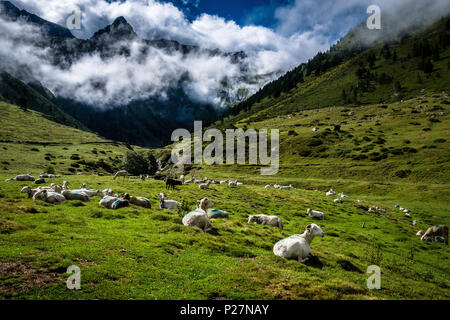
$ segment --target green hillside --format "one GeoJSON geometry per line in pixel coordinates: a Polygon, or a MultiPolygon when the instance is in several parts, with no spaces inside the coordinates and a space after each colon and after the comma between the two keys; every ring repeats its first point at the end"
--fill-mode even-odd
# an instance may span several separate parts
{"type": "Polygon", "coordinates": [[[307,63],[301,65],[261,90],[247,101],[236,106],[226,113],[224,119],[214,125],[225,127],[232,125],[237,121],[247,118],[248,122],[257,121],[304,110],[335,106],[348,105],[349,107],[380,103],[390,103],[416,97],[426,92],[429,94],[441,92],[450,88],[450,17],[437,22],[427,29],[417,34],[405,35],[398,40],[387,43],[378,43],[366,49],[357,48],[350,50],[351,46],[344,39],[326,53],[320,53],[307,63]]]}
{"type": "MultiPolygon", "coordinates": [[[[43,172],[50,166],[54,168],[58,174],[73,174],[80,171],[86,173],[102,172],[106,173],[115,171],[120,166],[123,156],[128,149],[127,145],[117,142],[104,139],[92,133],[86,132],[51,121],[44,114],[31,110],[27,110],[0,101],[0,107],[2,114],[0,121],[0,173],[11,173],[11,175],[30,172],[35,173],[43,172]]],[[[133,147],[138,151],[140,147],[133,147]]]]}

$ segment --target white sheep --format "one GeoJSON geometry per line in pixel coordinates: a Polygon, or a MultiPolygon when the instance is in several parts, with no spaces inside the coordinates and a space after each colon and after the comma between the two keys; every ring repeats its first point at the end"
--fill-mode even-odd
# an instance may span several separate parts
{"type": "Polygon", "coordinates": [[[105,189],[101,192],[103,196],[103,197],[108,196],[117,197],[119,196],[112,191],[114,190],[107,188],[109,189],[105,189]]]}
{"type": "Polygon", "coordinates": [[[106,207],[106,208],[115,210],[118,209],[125,207],[129,207],[129,201],[127,200],[116,197],[109,196],[105,196],[100,200],[99,205],[106,207]]]}
{"type": "Polygon", "coordinates": [[[325,216],[325,214],[324,213],[320,211],[312,210],[309,208],[307,209],[307,213],[309,216],[319,220],[324,220],[325,216]]]}
{"type": "Polygon", "coordinates": [[[283,190],[288,190],[293,189],[293,186],[291,185],[287,186],[282,186],[278,189],[283,190]]]}
{"type": "Polygon", "coordinates": [[[22,175],[18,175],[14,178],[10,180],[12,180],[24,182],[25,181],[35,181],[36,179],[30,174],[20,174],[22,175]]]}
{"type": "Polygon", "coordinates": [[[54,204],[59,204],[67,200],[66,199],[63,195],[55,192],[50,192],[46,190],[40,190],[33,196],[32,200],[39,200],[54,204]]]}
{"type": "Polygon", "coordinates": [[[160,199],[160,209],[168,209],[170,210],[177,209],[177,208],[179,204],[177,201],[173,200],[165,200],[165,195],[164,193],[160,193],[159,195],[160,199]]]}
{"type": "Polygon", "coordinates": [[[231,181],[227,180],[222,180],[224,181],[220,181],[220,185],[224,185],[229,183],[231,181]]]}
{"type": "Polygon", "coordinates": [[[236,182],[237,187],[238,186],[241,186],[245,184],[241,182],[236,182]]]}
{"type": "Polygon", "coordinates": [[[327,192],[326,191],[326,196],[329,196],[336,195],[336,192],[333,191],[332,188],[327,192]]]}
{"type": "Polygon", "coordinates": [[[193,211],[184,216],[182,220],[183,225],[188,226],[195,226],[201,228],[205,232],[212,229],[212,226],[210,222],[209,218],[207,214],[207,210],[213,206],[215,206],[213,202],[206,198],[200,200],[199,206],[193,211]]]}
{"type": "Polygon", "coordinates": [[[412,216],[410,214],[406,213],[405,212],[405,217],[408,218],[412,218],[412,216]]]}
{"type": "Polygon", "coordinates": [[[310,245],[315,236],[324,237],[324,233],[318,225],[314,224],[309,224],[304,233],[300,235],[297,234],[285,239],[281,240],[275,244],[273,250],[274,254],[280,257],[288,259],[296,259],[302,263],[306,262],[310,257],[314,256],[310,247],[310,245]]]}
{"type": "Polygon", "coordinates": [[[422,237],[424,234],[425,233],[421,230],[417,232],[416,235],[417,236],[422,237]]]}
{"type": "Polygon", "coordinates": [[[280,228],[281,229],[283,229],[283,225],[282,221],[279,217],[275,216],[271,216],[263,214],[259,215],[255,215],[249,216],[248,221],[248,223],[255,223],[263,225],[267,225],[280,228]]]}
{"type": "Polygon", "coordinates": [[[335,198],[337,199],[334,199],[334,203],[337,203],[342,204],[343,202],[343,200],[339,198],[335,198]]]}
{"type": "Polygon", "coordinates": [[[76,200],[83,201],[85,202],[90,201],[90,197],[84,192],[80,190],[64,190],[62,193],[63,196],[68,200],[76,200]]]}
{"type": "Polygon", "coordinates": [[[199,185],[199,189],[204,190],[209,189],[210,183],[212,182],[208,181],[207,183],[203,183],[199,185]]]}
{"type": "Polygon", "coordinates": [[[272,187],[269,183],[269,185],[267,185],[266,184],[265,189],[270,189],[272,187]]]}
{"type": "Polygon", "coordinates": [[[237,180],[233,181],[229,181],[229,184],[228,182],[229,186],[237,186],[237,180]]]}

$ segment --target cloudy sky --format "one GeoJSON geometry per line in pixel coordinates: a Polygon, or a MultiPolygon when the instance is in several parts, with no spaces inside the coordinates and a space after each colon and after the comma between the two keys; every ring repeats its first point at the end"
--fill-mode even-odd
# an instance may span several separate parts
{"type": "MultiPolygon", "coordinates": [[[[252,74],[257,75],[284,72],[314,56],[317,52],[326,50],[349,30],[369,17],[366,11],[369,5],[376,4],[382,8],[382,19],[387,16],[394,17],[393,21],[405,27],[412,18],[437,17],[449,11],[449,0],[443,0],[304,0],[181,0],[168,1],[144,0],[44,0],[11,0],[15,5],[53,22],[63,25],[74,10],[80,10],[82,15],[82,28],[72,33],[79,38],[89,38],[93,33],[109,24],[119,16],[124,16],[140,37],[148,39],[166,38],[211,49],[217,48],[225,52],[245,51],[249,57],[252,74]]],[[[111,84],[106,101],[115,101],[118,96],[132,97],[140,92],[149,92],[146,83],[156,77],[158,84],[164,86],[172,75],[192,70],[191,65],[200,67],[193,75],[198,83],[189,89],[197,99],[215,103],[218,99],[213,94],[219,89],[221,77],[239,78],[238,71],[227,61],[212,60],[207,57],[190,57],[186,59],[175,56],[167,56],[157,53],[158,61],[150,60],[144,65],[136,65],[135,61],[99,61],[97,57],[87,57],[68,71],[56,70],[43,62],[34,65],[42,65],[39,75],[52,91],[61,88],[73,88],[64,95],[95,96],[99,92],[79,91],[94,73],[104,73],[104,77],[111,84]],[[113,83],[124,73],[133,74],[137,84],[124,89],[122,84],[113,83]],[[152,76],[147,78],[139,74],[139,70],[148,70],[152,76]],[[101,65],[103,69],[95,68],[95,64],[101,65]],[[165,71],[158,70],[167,67],[165,71]]],[[[25,54],[33,51],[24,47],[22,60],[36,61],[36,57],[27,58],[25,54]]],[[[96,101],[105,101],[100,95],[96,101]]]]}

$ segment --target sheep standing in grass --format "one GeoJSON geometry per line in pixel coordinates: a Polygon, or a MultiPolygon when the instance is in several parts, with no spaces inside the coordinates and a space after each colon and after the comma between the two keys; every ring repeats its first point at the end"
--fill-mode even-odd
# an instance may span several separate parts
{"type": "Polygon", "coordinates": [[[298,259],[299,262],[303,263],[307,261],[310,257],[314,256],[310,247],[312,240],[317,236],[324,237],[324,233],[318,225],[314,224],[309,224],[304,233],[300,235],[294,235],[288,238],[283,239],[275,244],[273,250],[274,254],[283,258],[290,259],[298,259]]]}
{"type": "Polygon", "coordinates": [[[67,200],[66,199],[63,195],[55,192],[50,192],[46,190],[40,190],[33,196],[32,200],[39,200],[54,204],[59,204],[67,200]]]}
{"type": "Polygon", "coordinates": [[[68,200],[75,200],[87,202],[90,201],[90,197],[86,193],[79,190],[72,190],[74,191],[68,190],[66,190],[62,192],[62,195],[68,200]]]}
{"type": "Polygon", "coordinates": [[[166,194],[162,193],[160,195],[159,193],[160,201],[160,208],[163,209],[168,209],[170,210],[177,209],[177,208],[179,204],[177,201],[173,200],[165,200],[165,195],[166,194]]]}
{"type": "Polygon", "coordinates": [[[255,223],[263,225],[267,225],[280,228],[281,229],[283,229],[283,225],[282,221],[279,217],[275,216],[271,216],[262,214],[260,215],[255,215],[249,216],[248,221],[248,223],[255,223]]]}
{"type": "Polygon", "coordinates": [[[307,210],[307,214],[311,217],[315,219],[322,220],[326,219],[325,218],[325,214],[324,213],[320,211],[312,210],[308,208],[307,210]]]}

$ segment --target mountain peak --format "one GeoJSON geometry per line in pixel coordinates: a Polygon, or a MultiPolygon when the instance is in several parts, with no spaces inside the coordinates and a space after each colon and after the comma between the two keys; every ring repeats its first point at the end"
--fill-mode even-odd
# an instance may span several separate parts
{"type": "Polygon", "coordinates": [[[113,23],[95,33],[92,38],[97,39],[102,38],[106,36],[108,37],[112,37],[116,40],[125,39],[131,39],[137,37],[137,35],[132,27],[123,16],[119,16],[121,17],[116,18],[113,23]]]}

